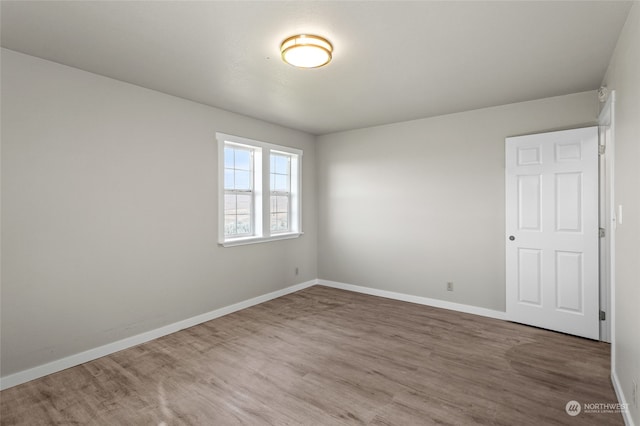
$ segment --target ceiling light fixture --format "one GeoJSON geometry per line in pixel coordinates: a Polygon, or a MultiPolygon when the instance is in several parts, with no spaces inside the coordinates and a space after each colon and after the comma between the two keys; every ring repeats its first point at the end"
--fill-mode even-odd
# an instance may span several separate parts
{"type": "Polygon", "coordinates": [[[287,63],[294,66],[302,68],[316,68],[321,67],[327,64],[331,61],[333,48],[332,44],[327,40],[319,36],[313,35],[300,34],[288,38],[281,43],[281,55],[283,60],[287,63]]]}

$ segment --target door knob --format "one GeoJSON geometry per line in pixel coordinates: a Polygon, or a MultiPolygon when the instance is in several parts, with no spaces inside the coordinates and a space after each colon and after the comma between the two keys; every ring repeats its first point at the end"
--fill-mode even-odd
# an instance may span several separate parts
{"type": "Polygon", "coordinates": [[[510,237],[509,235],[509,240],[512,241],[516,240],[515,239],[515,236],[511,235],[510,237]]]}

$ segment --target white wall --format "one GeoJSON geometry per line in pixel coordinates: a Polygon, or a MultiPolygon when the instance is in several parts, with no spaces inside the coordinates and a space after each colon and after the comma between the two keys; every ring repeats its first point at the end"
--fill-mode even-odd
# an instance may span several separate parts
{"type": "MultiPolygon", "coordinates": [[[[594,124],[598,108],[594,91],[322,136],[315,143],[310,135],[2,49],[2,260],[1,351],[3,376],[316,277],[504,311],[504,137],[594,124]],[[216,153],[214,132],[219,131],[304,149],[303,202],[305,235],[299,239],[223,249],[217,246],[216,153]],[[446,281],[455,281],[455,292],[445,292],[446,281]]],[[[617,122],[617,200],[625,206],[625,224],[618,229],[617,362],[626,393],[632,376],[638,377],[638,260],[638,161],[638,5],[634,6],[607,75],[609,87],[618,89],[617,122]]]]}
{"type": "Polygon", "coordinates": [[[505,311],[505,260],[504,139],[509,136],[595,124],[597,114],[597,101],[594,91],[376,127],[325,135],[317,138],[319,229],[318,266],[319,278],[346,283],[466,304],[501,311],[505,311]],[[446,281],[454,281],[454,292],[446,292],[446,281]]]}
{"type": "Polygon", "coordinates": [[[284,287],[316,278],[316,197],[314,137],[310,135],[3,49],[2,54],[2,233],[1,372],[4,376],[284,287]],[[229,248],[217,246],[217,157],[215,133],[219,131],[303,149],[303,217],[305,234],[299,239],[229,248]],[[300,267],[300,276],[294,276],[294,267],[300,267]]]}
{"type": "Polygon", "coordinates": [[[640,425],[640,408],[631,401],[633,379],[640,387],[640,5],[636,2],[632,8],[618,42],[603,83],[616,91],[615,120],[615,205],[623,205],[623,222],[617,226],[615,241],[616,264],[615,271],[615,372],[625,399],[629,404],[629,414],[636,425],[640,425]]]}

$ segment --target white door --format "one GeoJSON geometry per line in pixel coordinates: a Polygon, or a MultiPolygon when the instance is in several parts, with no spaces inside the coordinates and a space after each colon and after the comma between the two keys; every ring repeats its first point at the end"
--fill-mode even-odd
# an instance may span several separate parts
{"type": "Polygon", "coordinates": [[[507,318],[512,321],[595,339],[599,339],[599,278],[598,171],[598,127],[586,128],[507,138],[506,145],[506,296],[507,318]]]}

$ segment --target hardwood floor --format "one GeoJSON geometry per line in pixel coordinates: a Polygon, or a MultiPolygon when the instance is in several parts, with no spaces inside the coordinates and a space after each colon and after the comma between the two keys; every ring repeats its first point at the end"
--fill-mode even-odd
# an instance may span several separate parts
{"type": "Polygon", "coordinates": [[[0,412],[2,425],[77,424],[118,425],[266,425],[418,425],[441,424],[464,425],[480,424],[511,425],[623,425],[621,414],[583,413],[571,418],[564,410],[568,401],[616,403],[609,377],[609,345],[503,321],[328,288],[316,286],[1,392],[0,412]]]}

